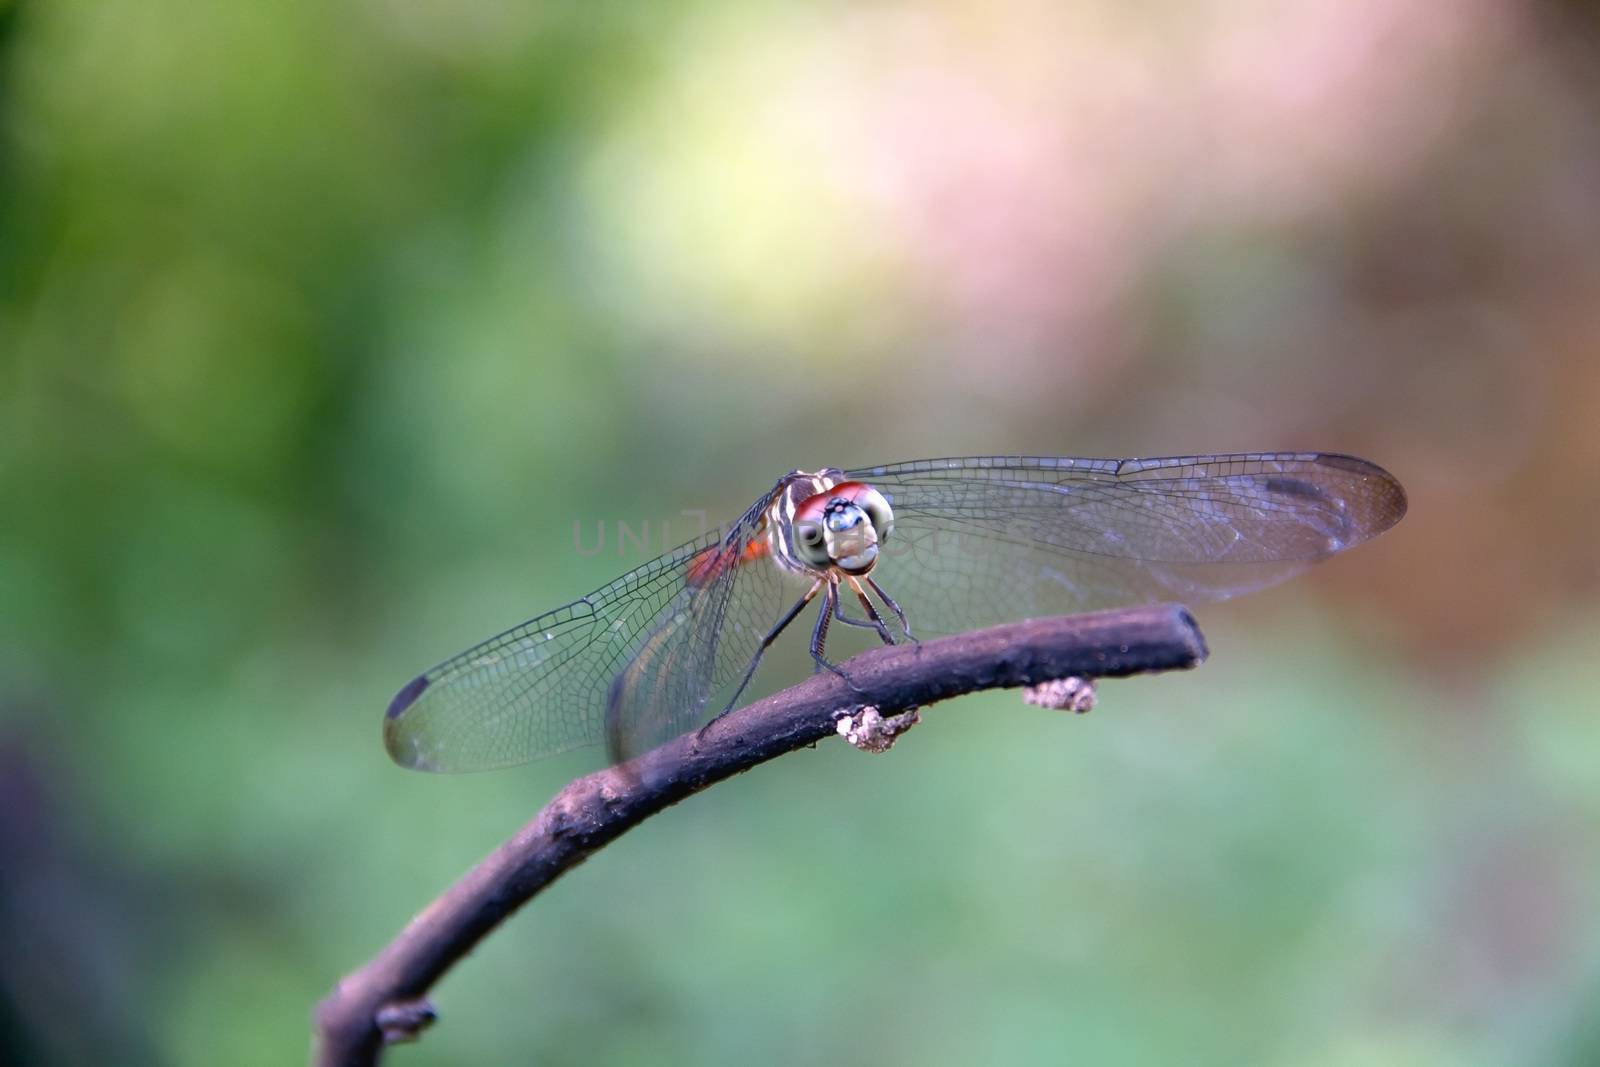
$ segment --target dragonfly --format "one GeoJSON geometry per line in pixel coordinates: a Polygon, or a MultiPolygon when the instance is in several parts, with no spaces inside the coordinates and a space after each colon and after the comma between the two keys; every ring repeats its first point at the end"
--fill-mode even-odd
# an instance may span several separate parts
{"type": "Polygon", "coordinates": [[[860,628],[889,644],[1045,615],[1068,614],[1161,600],[1216,601],[1277,583],[1393,527],[1406,514],[1406,493],[1392,474],[1368,460],[1336,453],[1283,452],[1126,459],[1002,456],[931,459],[846,470],[792,471],[732,522],[624,574],[600,589],[489,638],[415,677],[392,699],[383,722],[386,750],[403,767],[436,772],[500,768],[603,742],[611,762],[621,762],[733,708],[747,691],[765,652],[810,605],[816,605],[809,648],[817,669],[845,672],[826,655],[831,624],[860,628]]]}

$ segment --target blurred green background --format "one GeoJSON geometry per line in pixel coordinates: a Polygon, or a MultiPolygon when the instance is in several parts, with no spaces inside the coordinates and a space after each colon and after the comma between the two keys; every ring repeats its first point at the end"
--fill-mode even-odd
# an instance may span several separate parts
{"type": "Polygon", "coordinates": [[[1294,0],[1290,2],[562,5],[406,0],[213,4],[0,1],[0,1063],[269,1064],[303,1060],[313,1002],[596,755],[500,773],[436,778],[390,766],[378,741],[381,712],[398,685],[445,654],[608,581],[640,558],[574,552],[574,523],[685,524],[684,508],[729,519],[787,469],[973,453],[1133,455],[1316,447],[1369,455],[1407,483],[1413,510],[1396,532],[1285,587],[1200,612],[1214,655],[1199,673],[1107,685],[1092,716],[1051,716],[1000,693],[944,705],[888,759],[829,745],[781,760],[675,808],[577,870],[490,940],[436,991],[444,1022],[392,1063],[1594,1064],[1600,1060],[1600,288],[1600,55],[1592,6],[1507,0],[1294,0]]]}

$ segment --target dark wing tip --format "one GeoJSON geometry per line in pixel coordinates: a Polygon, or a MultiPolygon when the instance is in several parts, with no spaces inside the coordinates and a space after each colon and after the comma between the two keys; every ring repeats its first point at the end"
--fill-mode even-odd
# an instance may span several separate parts
{"type": "MultiPolygon", "coordinates": [[[[1379,465],[1363,458],[1342,453],[1320,453],[1315,456],[1317,466],[1341,470],[1357,478],[1359,490],[1341,495],[1341,505],[1349,510],[1348,520],[1353,524],[1352,537],[1337,546],[1336,550],[1369,540],[1395,527],[1408,511],[1408,499],[1405,489],[1394,475],[1379,465]]],[[[1279,484],[1278,490],[1309,497],[1310,493],[1304,490],[1296,491],[1287,484],[1279,484]]],[[[1286,483],[1294,479],[1282,479],[1286,483]]]]}
{"type": "Polygon", "coordinates": [[[384,747],[393,761],[403,767],[420,770],[434,769],[419,751],[414,737],[405,736],[405,728],[399,719],[419,698],[430,685],[427,676],[418,676],[404,686],[391,701],[384,718],[383,729],[384,747]]]}
{"type": "Polygon", "coordinates": [[[430,684],[428,678],[424,675],[419,675],[406,684],[396,695],[388,706],[385,718],[389,721],[395,720],[409,708],[413,705],[430,684]]]}
{"type": "Polygon", "coordinates": [[[1395,525],[1406,515],[1409,507],[1409,498],[1403,486],[1395,476],[1383,468],[1373,464],[1373,476],[1387,496],[1388,527],[1395,525]]]}

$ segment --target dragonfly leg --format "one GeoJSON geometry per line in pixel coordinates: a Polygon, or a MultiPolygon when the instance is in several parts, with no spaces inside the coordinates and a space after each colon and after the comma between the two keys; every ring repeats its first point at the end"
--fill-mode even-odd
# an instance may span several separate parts
{"type": "Polygon", "coordinates": [[[833,612],[837,596],[837,586],[830,582],[825,595],[824,604],[815,622],[810,645],[810,653],[814,661],[813,674],[825,666],[833,670],[833,665],[824,658],[824,649],[830,617],[833,612]]]}
{"type": "Polygon", "coordinates": [[[885,644],[894,646],[895,642],[884,623],[883,619],[863,590],[858,580],[853,577],[847,578],[868,616],[868,621],[852,619],[842,611],[842,597],[835,598],[836,616],[840,621],[853,626],[875,630],[885,644]]]}
{"type": "Polygon", "coordinates": [[[811,655],[818,668],[824,668],[839,676],[854,690],[859,693],[865,692],[853,682],[847,672],[825,658],[824,648],[830,618],[838,611],[839,596],[837,582],[829,580],[825,601],[813,630],[811,646],[811,655]]]}
{"type": "Polygon", "coordinates": [[[816,596],[826,582],[819,578],[802,597],[788,609],[762,640],[737,688],[727,704],[717,717],[728,714],[751,681],[765,652],[784,630],[816,596]]]}
{"type": "Polygon", "coordinates": [[[918,640],[912,634],[906,615],[897,603],[868,575],[863,580],[893,612],[899,621],[907,639],[914,642],[918,640]]]}

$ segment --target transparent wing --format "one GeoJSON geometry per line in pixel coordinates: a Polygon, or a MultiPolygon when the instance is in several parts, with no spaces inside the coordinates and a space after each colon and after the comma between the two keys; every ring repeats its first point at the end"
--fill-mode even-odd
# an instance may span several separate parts
{"type": "Polygon", "coordinates": [[[393,700],[385,720],[384,741],[391,757],[402,766],[432,771],[467,771],[507,766],[607,740],[613,758],[625,758],[685,730],[704,717],[709,697],[741,676],[766,633],[798,595],[780,569],[761,557],[763,499],[722,536],[714,533],[645,564],[577,601],[539,616],[448,659],[410,682],[393,700]]]}
{"type": "MultiPolygon", "coordinates": [[[[1388,529],[1405,513],[1405,493],[1386,471],[1354,457],[1299,452],[1140,460],[991,457],[921,461],[849,472],[888,495],[895,510],[895,529],[874,575],[901,604],[919,633],[953,632],[1032,615],[1075,612],[1160,598],[1218,599],[1270,584],[1388,529]]],[[[595,592],[467,650],[414,679],[394,699],[385,722],[385,743],[396,762],[420,769],[457,771],[506,766],[605,740],[614,759],[629,756],[687,729],[721,707],[767,633],[805,587],[763,557],[765,497],[722,537],[710,535],[647,563],[595,592]]]]}
{"type": "Polygon", "coordinates": [[[1161,599],[1215,601],[1281,581],[1317,561],[1376,536],[1399,521],[1406,509],[1405,492],[1383,469],[1355,457],[1318,453],[1256,453],[1148,459],[1110,460],[1042,457],[978,457],[921,461],[849,471],[848,476],[874,485],[890,499],[896,523],[874,577],[902,607],[916,633],[948,633],[1030,616],[1071,613],[1161,599]]]}

